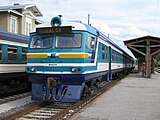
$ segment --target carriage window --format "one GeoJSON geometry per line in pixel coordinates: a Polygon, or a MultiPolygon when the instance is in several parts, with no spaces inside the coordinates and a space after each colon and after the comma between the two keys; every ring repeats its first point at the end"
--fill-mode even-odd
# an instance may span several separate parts
{"type": "Polygon", "coordinates": [[[105,59],[105,45],[102,45],[102,59],[105,59]]]}
{"type": "Polygon", "coordinates": [[[22,61],[26,61],[26,58],[27,48],[22,48],[22,61]]]}
{"type": "Polygon", "coordinates": [[[106,45],[106,59],[108,59],[108,47],[106,45]]]}
{"type": "Polygon", "coordinates": [[[0,60],[2,60],[2,45],[0,45],[0,60]]]}
{"type": "Polygon", "coordinates": [[[17,59],[17,47],[15,47],[9,46],[8,49],[8,60],[12,61],[16,61],[17,59]]]}
{"type": "Polygon", "coordinates": [[[118,52],[116,52],[116,61],[118,61],[118,52]]]}
{"type": "Polygon", "coordinates": [[[51,48],[53,39],[53,36],[33,36],[31,42],[30,48],[51,48]]]}
{"type": "Polygon", "coordinates": [[[119,52],[117,55],[117,61],[119,61],[119,52]]]}
{"type": "Polygon", "coordinates": [[[116,60],[115,59],[115,52],[116,51],[112,50],[112,61],[116,60]]]}
{"type": "Polygon", "coordinates": [[[81,34],[58,34],[56,37],[56,48],[77,48],[81,47],[81,43],[82,39],[81,34]]]}

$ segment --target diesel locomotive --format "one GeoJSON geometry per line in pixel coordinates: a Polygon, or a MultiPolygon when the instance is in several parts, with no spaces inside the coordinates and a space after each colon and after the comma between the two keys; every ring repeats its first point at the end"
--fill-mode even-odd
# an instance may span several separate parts
{"type": "Polygon", "coordinates": [[[32,82],[32,99],[42,101],[54,101],[71,102],[75,102],[81,100],[85,93],[89,93],[97,88],[97,84],[102,80],[108,81],[121,74],[125,74],[132,70],[133,68],[134,59],[129,55],[122,49],[111,40],[98,30],[90,25],[79,22],[68,22],[62,21],[60,17],[53,17],[50,23],[45,23],[37,27],[35,32],[30,33],[30,40],[28,48],[26,72],[28,73],[29,80],[32,82]]]}

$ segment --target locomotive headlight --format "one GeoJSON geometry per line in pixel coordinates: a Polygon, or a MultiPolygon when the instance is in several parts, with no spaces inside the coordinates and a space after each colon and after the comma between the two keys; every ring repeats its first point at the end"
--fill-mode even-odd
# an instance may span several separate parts
{"type": "Polygon", "coordinates": [[[76,70],[76,68],[74,67],[70,69],[72,70],[70,71],[75,72],[76,70]]]}
{"type": "Polygon", "coordinates": [[[35,72],[35,67],[31,67],[31,69],[29,69],[33,72],[35,72]]]}
{"type": "Polygon", "coordinates": [[[52,19],[50,23],[52,27],[60,26],[62,23],[61,16],[59,16],[52,18],[52,19]]]}

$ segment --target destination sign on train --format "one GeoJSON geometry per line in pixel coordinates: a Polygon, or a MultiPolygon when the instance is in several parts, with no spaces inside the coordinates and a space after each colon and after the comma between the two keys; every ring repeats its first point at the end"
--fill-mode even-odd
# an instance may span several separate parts
{"type": "Polygon", "coordinates": [[[40,28],[36,28],[37,35],[38,34],[45,34],[58,33],[71,32],[72,30],[72,26],[65,26],[63,27],[50,27],[40,28]]]}

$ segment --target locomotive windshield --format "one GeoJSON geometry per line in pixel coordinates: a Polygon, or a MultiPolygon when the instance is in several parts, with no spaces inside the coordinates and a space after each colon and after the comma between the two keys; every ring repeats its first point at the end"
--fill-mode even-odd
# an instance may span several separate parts
{"type": "Polygon", "coordinates": [[[82,39],[81,34],[75,34],[71,33],[73,34],[58,34],[56,37],[56,48],[77,48],[81,47],[81,43],[82,39]]]}
{"type": "Polygon", "coordinates": [[[77,48],[81,47],[81,44],[82,38],[81,34],[76,34],[70,33],[68,34],[57,34],[56,36],[54,35],[55,36],[51,35],[53,36],[47,35],[37,35],[33,36],[31,41],[30,48],[51,48],[53,43],[54,37],[55,37],[56,42],[55,47],[58,48],[77,48]]]}
{"type": "Polygon", "coordinates": [[[53,41],[54,37],[53,39],[53,36],[42,36],[36,35],[32,37],[32,42],[31,40],[30,48],[51,48],[53,41]]]}

